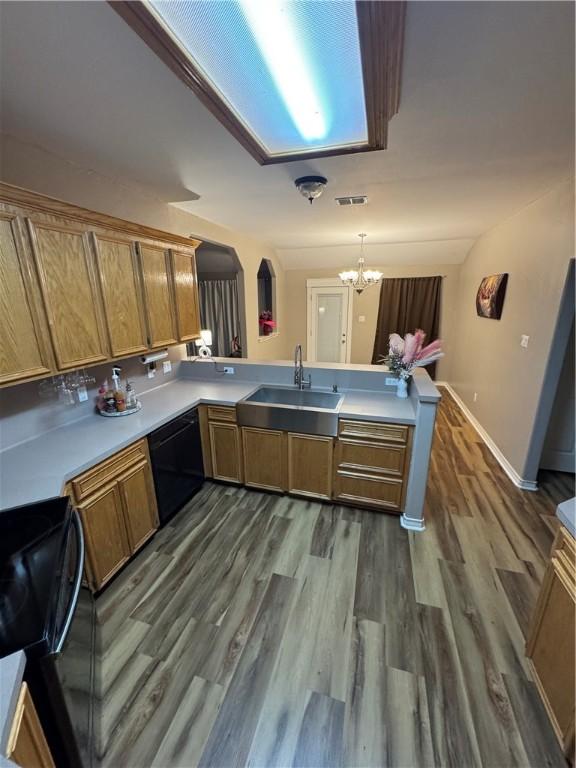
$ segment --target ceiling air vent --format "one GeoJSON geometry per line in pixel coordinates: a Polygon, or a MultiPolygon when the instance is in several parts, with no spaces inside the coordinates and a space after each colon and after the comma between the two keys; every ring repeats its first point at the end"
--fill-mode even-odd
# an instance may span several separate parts
{"type": "Polygon", "coordinates": [[[334,198],[339,206],[362,205],[367,204],[368,200],[367,196],[357,195],[359,196],[352,196],[334,198]]]}

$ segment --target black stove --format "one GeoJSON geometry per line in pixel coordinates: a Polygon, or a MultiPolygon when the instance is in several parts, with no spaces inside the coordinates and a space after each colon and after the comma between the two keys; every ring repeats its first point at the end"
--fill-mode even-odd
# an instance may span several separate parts
{"type": "Polygon", "coordinates": [[[26,655],[25,676],[57,766],[87,767],[93,764],[93,738],[95,667],[95,610],[92,595],[81,587],[84,565],[84,539],[80,518],[66,497],[57,497],[26,506],[0,511],[0,658],[22,650],[26,655]],[[78,707],[79,698],[85,703],[78,707]]]}
{"type": "Polygon", "coordinates": [[[62,571],[66,561],[66,546],[69,536],[72,518],[72,511],[66,498],[55,498],[34,505],[7,510],[0,512],[0,658],[25,648],[28,655],[49,653],[53,647],[62,608],[59,604],[59,586],[63,576],[62,571]]]}

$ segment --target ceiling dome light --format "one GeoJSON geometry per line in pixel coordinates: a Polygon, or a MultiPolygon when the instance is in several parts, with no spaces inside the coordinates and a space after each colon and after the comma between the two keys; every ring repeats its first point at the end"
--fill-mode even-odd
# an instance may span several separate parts
{"type": "Polygon", "coordinates": [[[365,270],[364,267],[365,262],[363,252],[365,232],[358,235],[361,239],[361,247],[357,270],[349,270],[339,273],[339,277],[343,285],[352,287],[358,294],[362,293],[364,289],[378,283],[382,278],[382,273],[376,270],[365,270]]]}
{"type": "Polygon", "coordinates": [[[327,179],[322,176],[304,176],[295,180],[295,184],[300,193],[309,200],[310,204],[322,194],[327,184],[327,179]]]}

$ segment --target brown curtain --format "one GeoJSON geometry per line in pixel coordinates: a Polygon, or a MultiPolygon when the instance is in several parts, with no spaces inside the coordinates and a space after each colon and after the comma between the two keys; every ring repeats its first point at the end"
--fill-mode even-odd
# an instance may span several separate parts
{"type": "MultiPolygon", "coordinates": [[[[439,326],[442,276],[428,277],[402,278],[383,279],[381,283],[380,298],[372,363],[377,364],[388,352],[389,336],[396,332],[403,336],[408,332],[412,332],[419,327],[427,334],[426,344],[438,338],[439,326]]],[[[435,363],[427,368],[431,377],[435,378],[435,363]]]]}

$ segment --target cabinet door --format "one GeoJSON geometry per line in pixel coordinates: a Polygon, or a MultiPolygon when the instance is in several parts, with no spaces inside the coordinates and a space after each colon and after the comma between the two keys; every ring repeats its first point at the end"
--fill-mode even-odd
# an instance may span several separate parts
{"type": "Polygon", "coordinates": [[[18,765],[24,768],[56,768],[39,719],[27,685],[24,681],[21,688],[7,745],[6,756],[18,765]]]}
{"type": "Polygon", "coordinates": [[[325,499],[331,499],[332,491],[333,438],[289,433],[288,438],[288,491],[291,493],[325,499]]]}
{"type": "Polygon", "coordinates": [[[169,251],[159,246],[155,246],[139,243],[139,249],[145,300],[145,309],[147,321],[149,347],[153,348],[166,346],[177,342],[175,322],[175,312],[172,294],[169,260],[169,251]]]}
{"type": "Polygon", "coordinates": [[[535,673],[535,679],[557,734],[564,748],[568,749],[574,733],[575,699],[574,685],[575,669],[574,647],[576,638],[575,616],[576,602],[576,577],[573,553],[556,551],[547,570],[535,612],[535,620],[527,645],[527,654],[531,659],[535,673]]]}
{"type": "Polygon", "coordinates": [[[212,476],[216,479],[236,483],[242,483],[242,471],[241,448],[239,430],[238,425],[227,423],[217,423],[209,422],[210,448],[212,463],[212,476]]]}
{"type": "Polygon", "coordinates": [[[86,539],[89,573],[95,590],[100,589],[125,563],[131,555],[131,550],[125,526],[122,500],[118,483],[113,483],[76,506],[82,518],[86,539]]]}
{"type": "Polygon", "coordinates": [[[104,338],[101,301],[96,282],[94,256],[85,232],[72,226],[48,223],[36,220],[28,219],[36,262],[58,368],[62,370],[77,368],[108,359],[108,350],[104,338]]]}
{"type": "Polygon", "coordinates": [[[198,285],[194,252],[173,251],[171,253],[171,262],[174,286],[178,337],[179,341],[184,342],[199,338],[201,328],[198,295],[198,285]]]}
{"type": "Polygon", "coordinates": [[[0,325],[2,332],[0,339],[0,383],[13,382],[50,373],[52,365],[47,324],[41,303],[34,269],[25,246],[20,223],[14,215],[0,212],[0,325]]]}
{"type": "Polygon", "coordinates": [[[133,553],[143,545],[153,534],[159,526],[156,498],[151,470],[148,462],[144,462],[132,468],[129,472],[120,477],[118,481],[124,509],[127,532],[131,551],[133,553]]]}
{"type": "Polygon", "coordinates": [[[244,481],[246,485],[268,490],[281,491],[286,490],[286,434],[281,431],[242,427],[242,435],[244,466],[244,481]]]}
{"type": "Polygon", "coordinates": [[[104,303],[105,318],[112,356],[117,357],[130,355],[147,350],[147,339],[136,252],[133,244],[125,240],[92,234],[95,247],[104,303]]]}

